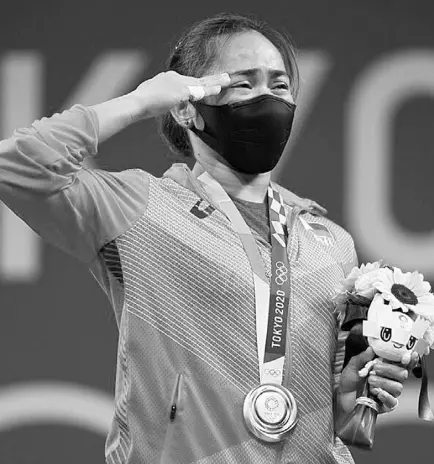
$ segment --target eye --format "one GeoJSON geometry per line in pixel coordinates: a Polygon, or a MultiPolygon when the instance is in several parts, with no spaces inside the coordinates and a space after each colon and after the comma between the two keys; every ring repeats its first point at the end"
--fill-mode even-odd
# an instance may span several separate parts
{"type": "Polygon", "coordinates": [[[391,340],[392,332],[391,328],[386,327],[382,327],[381,329],[380,336],[383,341],[387,342],[391,340]]]}
{"type": "Polygon", "coordinates": [[[408,350],[414,349],[412,348],[414,347],[417,340],[417,338],[413,336],[410,336],[409,340],[406,346],[408,350]]]}
{"type": "Polygon", "coordinates": [[[248,82],[241,82],[233,85],[230,87],[237,88],[246,88],[250,89],[251,88],[251,84],[248,82]]]}
{"type": "Polygon", "coordinates": [[[283,83],[279,83],[274,87],[278,89],[289,90],[289,85],[287,83],[281,82],[283,83]]]}

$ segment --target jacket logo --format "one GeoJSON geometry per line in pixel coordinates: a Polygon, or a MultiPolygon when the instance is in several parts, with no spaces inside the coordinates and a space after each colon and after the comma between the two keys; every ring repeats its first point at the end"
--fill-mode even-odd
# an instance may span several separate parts
{"type": "Polygon", "coordinates": [[[300,219],[303,225],[307,231],[311,232],[317,241],[327,246],[331,246],[335,244],[335,239],[331,232],[329,231],[327,227],[322,224],[315,222],[308,223],[305,219],[301,218],[300,219]]]}
{"type": "Polygon", "coordinates": [[[196,202],[196,203],[190,210],[190,212],[200,219],[203,219],[209,216],[215,209],[214,207],[205,201],[201,199],[196,202]]]}

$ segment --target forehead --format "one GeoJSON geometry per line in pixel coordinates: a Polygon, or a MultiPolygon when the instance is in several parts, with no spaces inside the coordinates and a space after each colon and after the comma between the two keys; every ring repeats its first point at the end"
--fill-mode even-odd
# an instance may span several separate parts
{"type": "Polygon", "coordinates": [[[236,34],[228,38],[221,39],[221,46],[219,46],[219,54],[213,65],[214,72],[225,72],[232,73],[239,70],[255,68],[270,68],[285,71],[285,65],[282,57],[278,49],[265,37],[257,31],[250,31],[236,34]]]}

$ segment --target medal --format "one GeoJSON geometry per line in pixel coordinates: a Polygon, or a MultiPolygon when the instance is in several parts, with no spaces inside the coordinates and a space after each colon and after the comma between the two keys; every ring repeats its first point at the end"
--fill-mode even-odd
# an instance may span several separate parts
{"type": "Polygon", "coordinates": [[[251,390],[247,395],[244,402],[243,411],[245,422],[248,429],[258,438],[267,442],[278,442],[285,438],[289,431],[294,427],[297,422],[297,406],[294,398],[288,389],[276,384],[263,384],[251,390]]]}
{"type": "MultiPolygon", "coordinates": [[[[288,235],[287,216],[282,197],[278,190],[271,183],[268,189],[268,197],[272,248],[271,265],[271,280],[267,278],[263,262],[252,233],[238,210],[222,187],[205,171],[198,178],[202,183],[205,190],[226,215],[239,236],[249,260],[254,277],[256,317],[257,344],[260,376],[260,386],[253,388],[244,399],[243,411],[246,427],[255,437],[266,442],[278,442],[284,439],[297,422],[297,408],[294,395],[282,385],[288,322],[290,286],[290,268],[287,252],[288,235]]],[[[291,225],[295,224],[293,219],[291,225]]]]}

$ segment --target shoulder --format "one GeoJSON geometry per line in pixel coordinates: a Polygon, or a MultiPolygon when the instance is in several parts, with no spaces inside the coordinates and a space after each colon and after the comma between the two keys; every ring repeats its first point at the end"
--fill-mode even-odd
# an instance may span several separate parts
{"type": "Polygon", "coordinates": [[[301,197],[297,195],[293,192],[275,183],[273,184],[281,194],[285,204],[291,207],[297,206],[303,210],[311,212],[315,214],[323,215],[327,214],[327,210],[319,204],[313,200],[306,198],[301,197]]]}
{"type": "Polygon", "coordinates": [[[110,171],[102,169],[85,167],[80,172],[78,176],[78,181],[86,191],[87,198],[91,195],[94,199],[100,203],[108,202],[113,204],[117,204],[122,209],[129,210],[133,209],[137,211],[143,209],[143,205],[146,205],[149,195],[149,188],[151,180],[153,176],[147,172],[140,169],[130,169],[119,171],[110,171]]]}
{"type": "Polygon", "coordinates": [[[305,240],[319,244],[321,244],[320,248],[316,247],[312,248],[321,251],[333,257],[342,267],[344,274],[349,273],[352,268],[358,264],[357,255],[353,238],[349,232],[345,228],[333,221],[323,215],[313,214],[303,210],[298,216],[296,226],[300,236],[305,240]]]}
{"type": "Polygon", "coordinates": [[[302,211],[298,217],[301,226],[306,229],[315,231],[319,234],[330,235],[337,243],[339,245],[354,247],[354,242],[350,233],[342,226],[330,219],[322,215],[306,211],[302,211]]]}
{"type": "Polygon", "coordinates": [[[319,237],[324,237],[325,242],[328,237],[335,242],[336,247],[343,251],[346,260],[346,254],[354,255],[354,241],[350,233],[343,227],[325,216],[328,214],[326,209],[314,200],[308,198],[304,198],[299,196],[287,189],[277,184],[274,184],[281,194],[286,205],[293,207],[297,207],[301,209],[301,213],[298,217],[298,226],[319,237]]]}
{"type": "Polygon", "coordinates": [[[65,203],[73,205],[76,213],[85,224],[91,224],[95,236],[93,248],[97,250],[127,231],[140,217],[148,208],[150,182],[153,176],[140,169],[129,169],[118,172],[84,167],[79,173],[74,183],[64,191],[65,203]]]}

